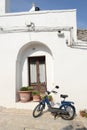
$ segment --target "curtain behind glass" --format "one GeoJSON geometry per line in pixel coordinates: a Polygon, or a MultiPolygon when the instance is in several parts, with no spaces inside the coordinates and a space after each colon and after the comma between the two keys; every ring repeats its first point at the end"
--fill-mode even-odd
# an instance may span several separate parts
{"type": "Polygon", "coordinates": [[[41,62],[39,65],[40,78],[39,76],[40,79],[40,82],[43,83],[45,82],[45,66],[44,62],[41,62]]]}
{"type": "Polygon", "coordinates": [[[37,82],[36,69],[36,64],[35,63],[31,63],[30,66],[31,79],[31,83],[36,83],[37,82]]]}

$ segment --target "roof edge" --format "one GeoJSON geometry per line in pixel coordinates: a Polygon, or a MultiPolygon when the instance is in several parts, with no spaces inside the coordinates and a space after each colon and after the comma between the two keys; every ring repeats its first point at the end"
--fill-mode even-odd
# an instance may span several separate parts
{"type": "Polygon", "coordinates": [[[76,12],[76,9],[68,9],[64,10],[43,10],[30,12],[29,11],[23,12],[9,13],[3,14],[1,15],[0,13],[0,17],[11,16],[15,16],[24,15],[28,15],[41,14],[52,13],[56,13],[69,12],[76,12]]]}

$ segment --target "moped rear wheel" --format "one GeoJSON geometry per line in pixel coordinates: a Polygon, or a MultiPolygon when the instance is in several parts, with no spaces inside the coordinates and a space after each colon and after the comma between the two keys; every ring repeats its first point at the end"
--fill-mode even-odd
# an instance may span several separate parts
{"type": "Polygon", "coordinates": [[[42,112],[43,112],[44,106],[43,104],[38,104],[33,111],[33,117],[36,117],[34,118],[41,116],[42,112]]]}
{"type": "Polygon", "coordinates": [[[60,109],[64,110],[66,112],[62,114],[61,113],[61,117],[66,120],[70,120],[74,119],[75,115],[75,107],[71,105],[63,105],[63,107],[62,105],[60,109]]]}

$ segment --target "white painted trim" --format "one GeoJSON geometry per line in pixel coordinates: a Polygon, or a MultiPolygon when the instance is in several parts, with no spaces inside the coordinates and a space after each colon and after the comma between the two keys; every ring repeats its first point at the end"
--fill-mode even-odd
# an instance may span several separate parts
{"type": "Polygon", "coordinates": [[[8,16],[6,17],[10,16],[14,16],[27,15],[36,15],[41,14],[54,13],[59,13],[66,12],[64,13],[69,12],[76,12],[76,9],[68,9],[66,10],[52,10],[40,11],[28,12],[30,11],[24,12],[11,13],[1,14],[0,13],[0,17],[5,17],[8,16]]]}

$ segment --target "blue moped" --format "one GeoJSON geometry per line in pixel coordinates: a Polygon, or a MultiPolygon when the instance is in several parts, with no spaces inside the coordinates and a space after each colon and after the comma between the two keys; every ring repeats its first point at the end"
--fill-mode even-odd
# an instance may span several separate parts
{"type": "MultiPolygon", "coordinates": [[[[56,94],[58,92],[53,89],[52,91],[46,91],[46,93],[44,97],[34,109],[33,112],[33,117],[36,117],[34,118],[41,116],[42,113],[45,108],[46,103],[48,107],[48,111],[50,111],[56,120],[57,115],[58,116],[59,116],[63,119],[67,120],[71,120],[74,119],[76,112],[75,105],[74,107],[74,102],[69,101],[65,101],[65,100],[68,96],[69,95],[65,95],[61,94],[60,97],[63,98],[63,99],[58,107],[58,108],[53,107],[51,103],[48,98],[48,95],[52,93],[56,94]]],[[[60,87],[58,86],[54,87],[57,89],[60,87]]]]}

